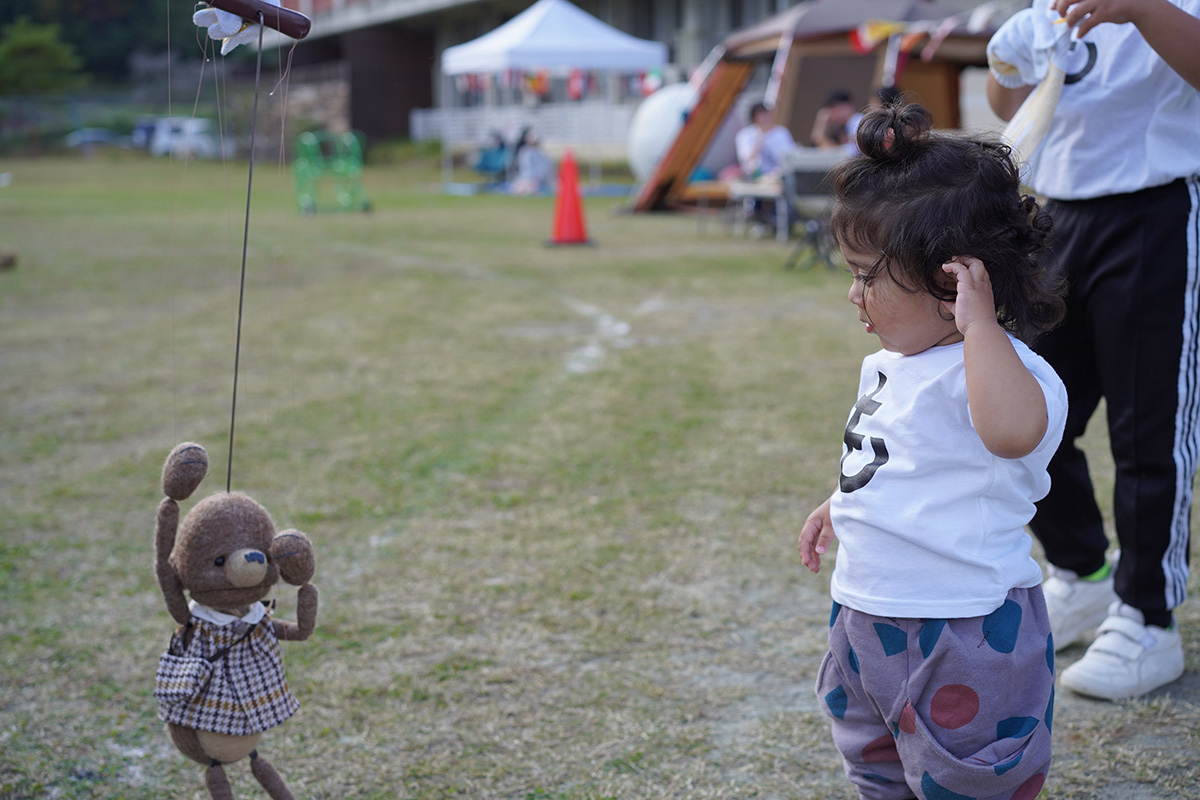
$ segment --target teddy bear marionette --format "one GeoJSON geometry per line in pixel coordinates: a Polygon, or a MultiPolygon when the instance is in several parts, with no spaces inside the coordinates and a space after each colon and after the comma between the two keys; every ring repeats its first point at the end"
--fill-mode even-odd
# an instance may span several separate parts
{"type": "Polygon", "coordinates": [[[276,534],[272,518],[258,502],[238,492],[218,492],[197,503],[180,523],[179,501],[187,499],[204,479],[209,462],[202,446],[188,442],[176,446],[167,458],[162,475],[164,498],[158,507],[156,527],[156,575],[168,610],[178,625],[156,674],[154,695],[171,740],[180,752],[206,767],[205,783],[213,800],[232,800],[233,794],[223,766],[249,756],[252,773],[273,800],[293,800],[293,795],[278,772],[257,750],[263,732],[287,720],[300,706],[286,683],[278,640],[306,640],[314,630],[318,608],[318,589],[309,582],[315,570],[315,552],[307,536],[292,529],[276,534]],[[272,620],[266,597],[279,579],[299,587],[295,623],[272,620]]]}

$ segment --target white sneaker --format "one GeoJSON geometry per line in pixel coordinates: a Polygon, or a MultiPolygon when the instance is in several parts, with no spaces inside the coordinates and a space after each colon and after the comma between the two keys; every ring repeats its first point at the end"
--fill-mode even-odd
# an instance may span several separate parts
{"type": "Polygon", "coordinates": [[[1145,624],[1142,612],[1117,600],[1113,603],[1108,616],[1100,626],[1095,640],[1081,659],[1061,673],[1061,683],[1076,693],[1098,698],[1113,700],[1137,697],[1178,679],[1185,672],[1181,637],[1177,628],[1169,630],[1145,624]]]}
{"type": "Polygon", "coordinates": [[[1112,572],[1103,579],[1095,581],[1085,581],[1072,571],[1048,565],[1048,576],[1043,583],[1043,588],[1055,649],[1060,650],[1075,642],[1087,631],[1098,627],[1108,615],[1110,605],[1118,599],[1114,589],[1112,572]]]}

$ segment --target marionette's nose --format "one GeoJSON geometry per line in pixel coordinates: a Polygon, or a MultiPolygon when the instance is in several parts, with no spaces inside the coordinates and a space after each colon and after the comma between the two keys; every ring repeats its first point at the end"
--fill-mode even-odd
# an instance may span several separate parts
{"type": "Polygon", "coordinates": [[[255,586],[262,582],[267,572],[268,566],[267,557],[263,552],[252,549],[241,549],[231,554],[227,560],[225,566],[226,577],[233,586],[239,588],[245,588],[255,586]]]}

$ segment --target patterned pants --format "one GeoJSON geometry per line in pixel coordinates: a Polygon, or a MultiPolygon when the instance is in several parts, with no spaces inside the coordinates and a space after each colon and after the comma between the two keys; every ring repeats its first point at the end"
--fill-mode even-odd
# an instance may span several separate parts
{"type": "Polygon", "coordinates": [[[831,721],[833,740],[844,758],[845,772],[865,800],[1033,800],[1039,793],[1049,772],[1054,685],[1054,652],[1041,587],[1011,590],[1001,607],[985,617],[949,619],[901,619],[877,617],[834,604],[830,624],[830,650],[820,668],[815,691],[831,721]]]}

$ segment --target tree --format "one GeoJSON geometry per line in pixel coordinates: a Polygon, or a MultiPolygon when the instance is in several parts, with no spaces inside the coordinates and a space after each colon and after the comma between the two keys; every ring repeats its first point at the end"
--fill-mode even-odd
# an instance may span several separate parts
{"type": "Polygon", "coordinates": [[[38,25],[23,16],[5,28],[0,43],[0,95],[44,94],[61,92],[78,86],[81,81],[80,69],[83,63],[72,46],[60,41],[58,25],[38,25]]]}
{"type": "Polygon", "coordinates": [[[184,60],[198,60],[200,51],[196,26],[192,22],[193,0],[153,0],[138,2],[127,0],[0,0],[0,29],[24,16],[36,23],[57,26],[59,39],[71,46],[82,62],[82,70],[93,83],[108,86],[125,83],[129,76],[129,59],[133,52],[161,54],[171,50],[184,60]]]}

